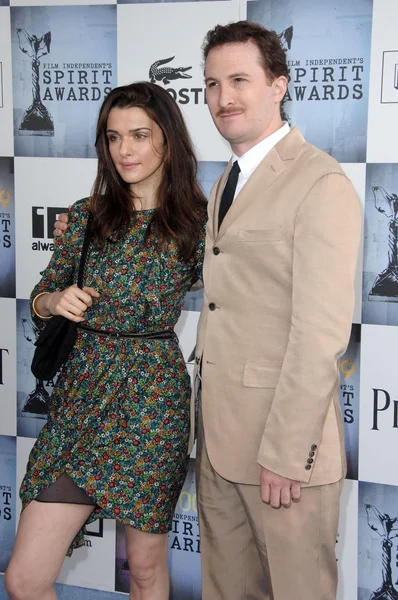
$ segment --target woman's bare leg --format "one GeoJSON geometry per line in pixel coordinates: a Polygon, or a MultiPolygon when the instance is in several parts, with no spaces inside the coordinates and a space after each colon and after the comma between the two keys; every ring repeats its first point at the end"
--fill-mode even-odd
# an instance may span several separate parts
{"type": "Polygon", "coordinates": [[[5,575],[5,586],[11,600],[56,600],[57,597],[53,586],[57,578],[67,551],[74,537],[81,528],[93,510],[93,506],[63,503],[48,503],[32,501],[21,514],[12,556],[5,575]]]}
{"type": "Polygon", "coordinates": [[[169,580],[167,560],[168,542],[168,535],[148,533],[137,530],[132,527],[126,527],[126,547],[130,572],[130,600],[168,600],[169,596],[169,580]]]}

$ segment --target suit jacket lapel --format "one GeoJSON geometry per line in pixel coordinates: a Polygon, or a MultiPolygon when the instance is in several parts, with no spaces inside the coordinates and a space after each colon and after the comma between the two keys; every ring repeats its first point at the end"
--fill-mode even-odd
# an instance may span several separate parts
{"type": "Polygon", "coordinates": [[[213,215],[213,239],[216,241],[222,237],[231,225],[251,204],[256,199],[266,191],[266,190],[288,167],[289,162],[295,159],[299,150],[305,141],[298,129],[293,128],[266,156],[245,184],[237,196],[222,223],[219,231],[217,231],[218,225],[218,213],[221,197],[229,172],[232,167],[231,160],[226,170],[220,181],[217,189],[215,195],[213,215]]]}
{"type": "Polygon", "coordinates": [[[209,214],[213,216],[210,220],[211,229],[210,234],[213,240],[215,240],[218,234],[218,217],[219,209],[222,193],[224,189],[227,178],[232,167],[232,161],[230,160],[223,174],[219,179],[214,188],[212,195],[210,199],[210,209],[209,214]]]}

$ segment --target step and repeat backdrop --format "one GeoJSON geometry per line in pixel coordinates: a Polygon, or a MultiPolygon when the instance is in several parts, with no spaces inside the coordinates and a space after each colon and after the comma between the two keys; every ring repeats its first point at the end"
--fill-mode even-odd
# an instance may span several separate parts
{"type": "MultiPolygon", "coordinates": [[[[30,317],[27,298],[52,252],[52,226],[56,215],[90,192],[96,169],[94,145],[96,119],[101,102],[113,87],[138,80],[150,80],[167,89],[182,109],[198,153],[200,182],[207,194],[229,158],[229,149],[213,126],[206,104],[200,44],[211,27],[247,17],[277,31],[286,49],[290,71],[287,110],[291,124],[298,126],[307,139],[339,160],[353,182],[363,206],[363,235],[356,282],[356,304],[350,343],[340,365],[342,410],[345,424],[348,472],[343,492],[337,551],[340,575],[339,600],[398,598],[398,135],[398,0],[221,0],[195,1],[117,0],[0,0],[0,573],[5,571],[11,554],[20,508],[18,489],[31,447],[46,420],[47,404],[55,381],[37,381],[29,371],[37,330],[30,317]]],[[[113,520],[91,524],[84,547],[66,559],[58,581],[64,585],[113,592],[115,598],[128,593],[129,574],[124,545],[124,530],[113,520]]],[[[172,600],[201,600],[200,551],[193,454],[187,479],[178,503],[169,540],[172,600]]],[[[189,291],[177,329],[188,369],[192,370],[195,333],[202,300],[201,289],[189,291]]]]}

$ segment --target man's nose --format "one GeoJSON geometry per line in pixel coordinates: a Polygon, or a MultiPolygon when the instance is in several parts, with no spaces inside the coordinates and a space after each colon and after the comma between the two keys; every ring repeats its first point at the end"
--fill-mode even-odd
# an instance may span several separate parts
{"type": "Polygon", "coordinates": [[[235,98],[233,89],[230,86],[226,85],[220,86],[219,101],[219,106],[222,108],[226,108],[231,105],[235,105],[235,98]]]}

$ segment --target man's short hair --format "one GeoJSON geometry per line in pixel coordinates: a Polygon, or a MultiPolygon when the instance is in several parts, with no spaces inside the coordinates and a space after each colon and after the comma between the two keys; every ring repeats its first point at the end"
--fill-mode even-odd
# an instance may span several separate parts
{"type": "MultiPolygon", "coordinates": [[[[225,26],[218,25],[207,33],[202,48],[204,61],[205,63],[209,53],[212,49],[226,44],[235,43],[245,43],[249,41],[253,42],[257,47],[259,51],[263,68],[267,77],[271,82],[278,77],[282,76],[289,77],[286,54],[279,36],[275,31],[265,29],[264,27],[256,23],[248,21],[238,21],[225,26]]],[[[284,99],[281,104],[281,114],[282,118],[286,118],[283,108],[284,99]]]]}

